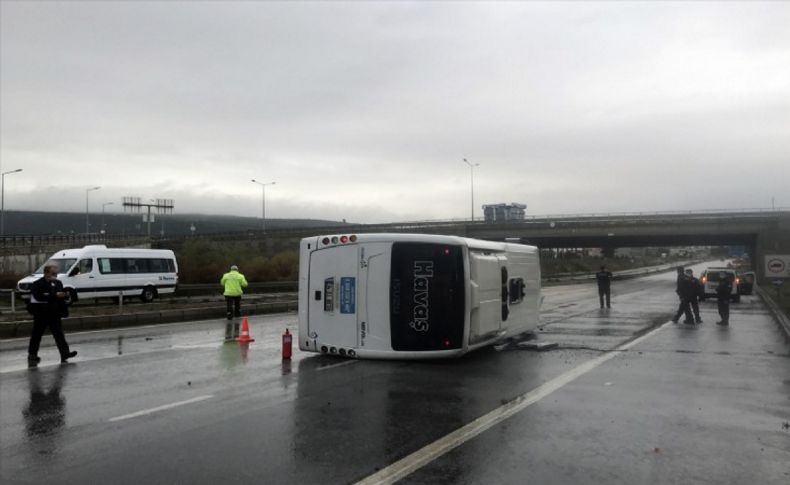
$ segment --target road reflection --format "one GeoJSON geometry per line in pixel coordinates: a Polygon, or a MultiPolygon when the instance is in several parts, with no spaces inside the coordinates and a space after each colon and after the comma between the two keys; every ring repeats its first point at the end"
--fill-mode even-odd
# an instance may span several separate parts
{"type": "Polygon", "coordinates": [[[232,341],[227,341],[219,347],[220,351],[220,359],[225,370],[231,371],[238,366],[247,364],[249,356],[249,343],[245,343],[232,341]]]}
{"type": "Polygon", "coordinates": [[[22,409],[26,433],[31,443],[35,443],[37,454],[48,454],[54,452],[58,447],[57,439],[65,426],[66,408],[66,401],[61,393],[70,365],[61,365],[52,372],[44,372],[39,369],[31,369],[28,373],[28,379],[30,398],[26,407],[22,409]]]}
{"type": "MultiPolygon", "coordinates": [[[[535,380],[541,364],[525,366],[516,353],[496,352],[492,349],[485,349],[459,359],[435,361],[351,361],[323,356],[305,358],[298,363],[297,397],[294,402],[293,428],[291,432],[296,460],[312,465],[301,469],[297,466],[291,481],[339,483],[358,480],[410,454],[465,425],[502,404],[501,395],[514,397],[524,391],[524,382],[535,380]]],[[[477,464],[458,460],[458,455],[444,456],[441,481],[445,483],[460,481],[477,464]]],[[[467,450],[473,450],[477,445],[473,440],[465,445],[467,450]]]]}

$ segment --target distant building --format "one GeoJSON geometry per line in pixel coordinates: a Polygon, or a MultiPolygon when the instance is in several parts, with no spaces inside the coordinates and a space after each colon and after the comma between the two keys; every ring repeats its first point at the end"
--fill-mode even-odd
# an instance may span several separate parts
{"type": "Polygon", "coordinates": [[[517,221],[524,220],[526,204],[512,203],[513,204],[500,203],[498,204],[491,204],[483,205],[484,215],[486,222],[498,222],[517,221]]]}

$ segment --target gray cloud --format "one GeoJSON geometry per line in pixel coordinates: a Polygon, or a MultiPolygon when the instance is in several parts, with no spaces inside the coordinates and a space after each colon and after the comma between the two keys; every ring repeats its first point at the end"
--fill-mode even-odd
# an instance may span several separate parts
{"type": "Polygon", "coordinates": [[[511,201],[527,202],[532,213],[701,209],[768,206],[772,195],[786,206],[790,146],[790,5],[781,2],[715,3],[493,3],[53,2],[2,2],[0,50],[0,158],[3,170],[25,168],[7,184],[7,208],[81,210],[87,185],[103,185],[96,199],[117,200],[124,195],[175,198],[178,211],[258,215],[261,190],[248,179],[278,180],[266,194],[272,217],[306,217],[374,221],[467,217],[469,210],[469,172],[462,157],[481,163],[475,174],[475,204],[511,201]],[[58,208],[42,194],[57,194],[58,208]]]}

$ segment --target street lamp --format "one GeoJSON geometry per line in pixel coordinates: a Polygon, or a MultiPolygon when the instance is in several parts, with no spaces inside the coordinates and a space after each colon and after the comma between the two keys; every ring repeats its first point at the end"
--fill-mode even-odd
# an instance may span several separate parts
{"type": "Polygon", "coordinates": [[[86,190],[86,235],[90,233],[89,216],[89,192],[92,191],[98,190],[102,187],[98,186],[94,186],[96,187],[88,188],[86,190]]]}
{"type": "Polygon", "coordinates": [[[24,170],[22,169],[15,169],[15,170],[4,172],[0,175],[0,235],[4,235],[4,179],[5,175],[10,174],[21,172],[24,170]]]}
{"type": "Polygon", "coordinates": [[[105,221],[104,217],[105,213],[105,207],[108,205],[113,205],[113,202],[107,202],[102,204],[102,212],[101,227],[101,231],[103,235],[106,231],[105,230],[105,221]]]}
{"type": "Polygon", "coordinates": [[[471,182],[471,218],[474,222],[474,167],[479,166],[479,163],[471,163],[464,157],[463,162],[470,166],[471,182]]]}
{"type": "Polygon", "coordinates": [[[274,185],[277,183],[273,181],[268,183],[259,182],[254,179],[251,179],[251,182],[255,183],[261,186],[262,190],[262,230],[264,234],[266,229],[265,222],[265,187],[268,185],[274,185]]]}

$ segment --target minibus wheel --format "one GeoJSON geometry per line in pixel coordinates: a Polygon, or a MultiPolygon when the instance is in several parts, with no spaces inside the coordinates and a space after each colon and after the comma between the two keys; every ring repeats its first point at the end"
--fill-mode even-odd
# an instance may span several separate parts
{"type": "Polygon", "coordinates": [[[65,294],[64,303],[68,306],[69,306],[76,302],[78,300],[76,291],[70,288],[65,290],[66,296],[65,294]]]}
{"type": "Polygon", "coordinates": [[[145,303],[149,303],[153,301],[156,296],[156,291],[154,287],[148,286],[143,289],[141,296],[141,300],[145,303]]]}

